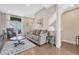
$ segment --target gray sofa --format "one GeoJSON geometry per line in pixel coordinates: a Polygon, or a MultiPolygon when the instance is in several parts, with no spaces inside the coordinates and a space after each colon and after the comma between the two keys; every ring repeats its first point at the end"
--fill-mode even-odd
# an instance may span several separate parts
{"type": "Polygon", "coordinates": [[[38,44],[39,45],[45,44],[46,42],[46,38],[47,34],[46,30],[35,30],[31,32],[28,36],[30,39],[32,41],[38,44]]]}

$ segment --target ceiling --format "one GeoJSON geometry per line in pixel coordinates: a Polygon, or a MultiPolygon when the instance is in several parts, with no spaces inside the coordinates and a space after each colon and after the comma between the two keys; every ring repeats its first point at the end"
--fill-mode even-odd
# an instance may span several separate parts
{"type": "Polygon", "coordinates": [[[48,8],[52,5],[50,4],[29,4],[31,5],[25,4],[0,4],[0,11],[6,13],[10,14],[15,15],[21,16],[30,17],[34,16],[34,14],[44,7],[47,8],[48,8]]]}

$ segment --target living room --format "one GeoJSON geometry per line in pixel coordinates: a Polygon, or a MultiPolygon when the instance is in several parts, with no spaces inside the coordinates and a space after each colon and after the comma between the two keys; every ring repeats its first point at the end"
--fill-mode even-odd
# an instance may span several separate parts
{"type": "MultiPolygon", "coordinates": [[[[36,55],[40,54],[43,55],[47,54],[49,55],[53,55],[57,54],[55,55],[70,54],[79,54],[78,50],[79,48],[79,47],[75,47],[78,48],[76,49],[71,50],[69,49],[74,47],[73,45],[66,41],[66,44],[65,41],[65,40],[61,40],[62,38],[64,39],[65,37],[66,36],[61,37],[62,31],[61,33],[61,29],[63,30],[64,27],[64,24],[62,29],[61,27],[61,18],[62,14],[75,8],[78,8],[79,6],[77,5],[74,6],[73,4],[69,5],[65,5],[64,3],[64,5],[48,4],[29,4],[31,5],[23,4],[1,4],[0,7],[0,35],[4,35],[4,40],[1,41],[4,43],[1,43],[1,55],[10,55],[23,54],[21,55],[28,54],[26,55],[31,54],[29,55],[34,54],[38,54],[36,55]],[[66,50],[63,49],[67,48],[66,49],[66,50]],[[51,51],[54,50],[54,52],[51,51]],[[48,39],[46,38],[49,37],[48,39]],[[61,42],[64,41],[63,43],[61,42]],[[45,52],[40,52],[43,51],[45,52]],[[68,48],[69,46],[70,48],[68,48]],[[60,50],[60,54],[59,52],[60,50]],[[60,8],[61,7],[63,8],[60,8]],[[69,51],[71,52],[68,52],[69,51]]],[[[65,36],[64,30],[63,32],[65,36]]]]}
{"type": "MultiPolygon", "coordinates": [[[[39,5],[41,4],[26,6],[28,5],[19,5],[21,4],[18,5],[14,4],[16,5],[11,4],[13,5],[9,5],[3,4],[4,5],[0,5],[1,9],[0,10],[1,10],[0,14],[1,16],[0,23],[1,21],[0,25],[1,31],[0,32],[1,36],[3,34],[5,34],[5,37],[4,44],[1,45],[4,45],[3,48],[6,44],[6,42],[16,42],[16,40],[11,40],[11,38],[17,36],[21,35],[25,36],[29,37],[28,36],[34,39],[35,40],[31,40],[35,43],[32,44],[37,44],[35,45],[39,46],[46,43],[46,39],[47,29],[48,26],[47,21],[51,14],[52,16],[52,12],[56,11],[55,10],[55,5],[39,5]],[[20,12],[21,11],[23,11],[25,10],[21,8],[25,7],[24,8],[26,7],[26,10],[30,10],[29,12],[27,11],[26,13],[28,14],[24,14],[27,16],[25,17],[23,13],[24,12],[20,12]],[[15,13],[17,12],[13,10],[17,10],[17,11],[21,13],[22,14],[17,13],[15,13]],[[34,7],[34,11],[33,12],[29,9],[31,8],[32,10],[34,7]],[[35,35],[30,35],[33,34],[35,35]],[[40,35],[40,39],[39,37],[40,35]],[[22,7],[19,7],[20,6],[22,7]],[[18,7],[20,8],[17,8],[18,7]],[[20,9],[22,10],[19,10],[20,9]],[[32,15],[33,14],[35,15],[32,15]]],[[[13,43],[15,47],[21,43],[17,44],[13,43]]],[[[53,23],[55,21],[54,19],[53,23]]],[[[9,53],[10,52],[6,53],[9,54],[9,53]]],[[[55,30],[54,28],[53,31],[55,30]]],[[[51,25],[50,23],[49,25],[51,25]]],[[[8,51],[7,49],[6,51],[8,51]]]]}

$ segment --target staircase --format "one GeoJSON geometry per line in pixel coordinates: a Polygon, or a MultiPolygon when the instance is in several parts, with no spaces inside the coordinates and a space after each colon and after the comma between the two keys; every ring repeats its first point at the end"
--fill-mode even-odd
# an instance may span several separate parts
{"type": "Polygon", "coordinates": [[[33,29],[40,29],[38,28],[42,29],[45,29],[54,31],[55,30],[55,26],[56,14],[56,6],[52,6],[49,8],[44,8],[40,10],[40,11],[35,14],[35,19],[33,25],[33,29]],[[43,16],[43,27],[36,26],[38,25],[37,22],[38,17],[39,19],[42,18],[43,16]],[[46,22],[45,23],[45,21],[46,21],[46,22]]]}

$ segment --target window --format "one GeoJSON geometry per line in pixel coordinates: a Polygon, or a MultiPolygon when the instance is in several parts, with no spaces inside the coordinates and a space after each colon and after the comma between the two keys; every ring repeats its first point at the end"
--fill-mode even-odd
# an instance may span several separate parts
{"type": "Polygon", "coordinates": [[[20,21],[21,23],[21,18],[11,17],[10,16],[10,20],[13,21],[20,21]]]}

